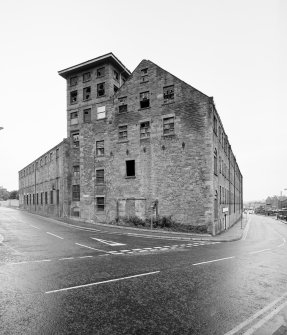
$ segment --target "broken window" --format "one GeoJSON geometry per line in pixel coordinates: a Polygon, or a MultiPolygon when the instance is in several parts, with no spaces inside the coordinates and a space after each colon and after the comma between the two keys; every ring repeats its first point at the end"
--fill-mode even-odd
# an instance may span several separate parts
{"type": "Polygon", "coordinates": [[[149,138],[150,136],[150,122],[148,121],[144,122],[143,121],[140,125],[140,138],[149,138]]]}
{"type": "Polygon", "coordinates": [[[128,135],[127,130],[127,125],[123,125],[125,126],[119,126],[119,140],[123,140],[127,139],[128,135]]]}
{"type": "Polygon", "coordinates": [[[119,88],[115,85],[114,86],[114,93],[116,93],[117,92],[119,88]]]}
{"type": "Polygon", "coordinates": [[[141,82],[147,82],[148,80],[148,68],[144,68],[146,69],[142,69],[141,72],[141,82]]]}
{"type": "Polygon", "coordinates": [[[43,204],[43,192],[41,192],[40,197],[40,202],[42,206],[43,204]]]}
{"type": "Polygon", "coordinates": [[[213,130],[216,135],[217,135],[217,119],[215,115],[213,118],[213,130]]]}
{"type": "Polygon", "coordinates": [[[127,97],[122,97],[118,99],[119,103],[119,113],[127,112],[127,97]]]}
{"type": "Polygon", "coordinates": [[[163,134],[166,135],[170,135],[174,134],[174,117],[167,117],[169,118],[164,118],[163,121],[163,134]]]}
{"type": "Polygon", "coordinates": [[[59,149],[56,149],[56,159],[60,158],[59,157],[59,149]]]}
{"type": "Polygon", "coordinates": [[[89,81],[91,78],[91,73],[89,72],[87,72],[83,74],[83,82],[89,81]]]}
{"type": "Polygon", "coordinates": [[[97,211],[104,211],[105,207],[105,198],[103,197],[97,197],[96,200],[97,211]]]}
{"type": "Polygon", "coordinates": [[[72,185],[72,201],[80,201],[80,185],[72,185]]]}
{"type": "Polygon", "coordinates": [[[83,121],[86,123],[91,122],[91,108],[87,109],[84,109],[83,114],[83,121]]]}
{"type": "Polygon", "coordinates": [[[76,75],[75,77],[71,77],[70,80],[70,86],[73,86],[77,85],[78,78],[76,75]]]}
{"type": "Polygon", "coordinates": [[[126,162],[126,177],[135,177],[135,160],[129,160],[127,161],[126,162]]]}
{"type": "Polygon", "coordinates": [[[217,150],[215,147],[214,152],[214,174],[217,175],[217,150]]]}
{"type": "Polygon", "coordinates": [[[80,217],[80,208],[78,207],[73,207],[71,213],[72,216],[76,217],[80,217]]]}
{"type": "Polygon", "coordinates": [[[105,67],[100,67],[102,68],[98,68],[97,71],[97,77],[101,77],[105,76],[105,67]]]}
{"type": "Polygon", "coordinates": [[[97,97],[100,97],[105,95],[105,83],[99,83],[101,84],[97,84],[97,97]]]}
{"type": "Polygon", "coordinates": [[[78,148],[79,146],[79,134],[78,132],[76,133],[71,134],[73,142],[73,146],[74,148],[78,148]]]}
{"type": "Polygon", "coordinates": [[[148,91],[146,92],[140,93],[140,108],[146,108],[150,107],[150,100],[149,93],[148,91]]]}
{"type": "Polygon", "coordinates": [[[45,204],[48,204],[48,194],[49,193],[45,192],[45,204]]]}
{"type": "Polygon", "coordinates": [[[74,167],[73,165],[73,175],[75,178],[79,178],[80,176],[80,166],[79,165],[75,165],[74,167]]]}
{"type": "Polygon", "coordinates": [[[83,88],[83,100],[89,100],[91,97],[91,87],[87,87],[83,88]]]}
{"type": "Polygon", "coordinates": [[[71,125],[78,124],[78,111],[70,113],[70,123],[71,125]]]}
{"type": "Polygon", "coordinates": [[[174,100],[174,85],[169,85],[171,86],[164,87],[163,90],[163,94],[164,102],[168,102],[174,100]]]}
{"type": "Polygon", "coordinates": [[[72,104],[77,102],[77,98],[78,92],[77,91],[74,91],[70,92],[70,103],[72,104]]]}
{"type": "Polygon", "coordinates": [[[96,155],[99,156],[104,156],[104,142],[103,140],[101,141],[97,141],[96,144],[96,155]]]}
{"type": "Polygon", "coordinates": [[[119,81],[119,74],[115,69],[113,72],[113,78],[117,81],[119,81]]]}
{"type": "Polygon", "coordinates": [[[96,184],[104,184],[104,169],[100,169],[102,170],[96,170],[96,184]]]}
{"type": "Polygon", "coordinates": [[[100,106],[102,107],[97,107],[97,117],[98,121],[99,119],[103,119],[106,118],[106,111],[105,106],[100,106]]]}

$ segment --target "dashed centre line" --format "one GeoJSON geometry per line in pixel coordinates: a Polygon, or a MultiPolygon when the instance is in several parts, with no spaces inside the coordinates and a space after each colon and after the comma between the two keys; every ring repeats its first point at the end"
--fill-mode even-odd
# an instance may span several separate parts
{"type": "Polygon", "coordinates": [[[60,239],[64,239],[64,238],[49,232],[45,232],[48,234],[60,239]]]}

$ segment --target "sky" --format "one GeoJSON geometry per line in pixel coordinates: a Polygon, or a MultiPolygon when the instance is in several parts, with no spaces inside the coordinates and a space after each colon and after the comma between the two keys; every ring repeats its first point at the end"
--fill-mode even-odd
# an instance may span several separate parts
{"type": "Polygon", "coordinates": [[[132,72],[142,59],[148,59],[209,96],[213,96],[216,107],[243,176],[244,201],[261,200],[274,195],[287,194],[287,115],[286,104],[287,82],[287,1],[283,0],[122,0],[51,0],[47,1],[31,0],[9,0],[1,3],[0,17],[1,69],[0,90],[1,94],[0,125],[5,128],[0,131],[0,185],[10,191],[18,188],[18,171],[61,142],[66,136],[66,84],[64,79],[58,75],[58,71],[104,54],[111,52],[132,72]]]}

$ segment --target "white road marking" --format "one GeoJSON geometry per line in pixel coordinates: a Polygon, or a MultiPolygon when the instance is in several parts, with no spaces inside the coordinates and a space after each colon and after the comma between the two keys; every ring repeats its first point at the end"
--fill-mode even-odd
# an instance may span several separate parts
{"type": "Polygon", "coordinates": [[[127,244],[111,241],[105,240],[92,237],[91,237],[92,239],[102,243],[107,244],[111,246],[122,246],[127,244]]]}
{"type": "Polygon", "coordinates": [[[19,254],[23,254],[22,255],[24,254],[20,252],[12,247],[7,245],[7,244],[2,242],[2,246],[3,245],[8,248],[19,254]]]}
{"type": "Polygon", "coordinates": [[[30,226],[36,229],[40,230],[40,228],[30,224],[30,226]]]}
{"type": "Polygon", "coordinates": [[[287,300],[286,302],[277,307],[277,308],[267,315],[242,335],[249,335],[253,334],[253,333],[267,322],[277,314],[284,308],[287,306],[287,300]]]}
{"type": "Polygon", "coordinates": [[[86,258],[93,258],[95,256],[80,256],[82,257],[77,257],[81,259],[86,258]]]}
{"type": "Polygon", "coordinates": [[[235,256],[230,256],[232,257],[229,257],[218,259],[213,260],[204,262],[197,263],[191,264],[195,266],[198,265],[205,264],[209,263],[216,262],[229,259],[235,258],[235,256]]]}
{"type": "Polygon", "coordinates": [[[75,258],[73,257],[66,257],[64,258],[57,259],[60,261],[61,260],[70,260],[75,258]]]}
{"type": "Polygon", "coordinates": [[[48,232],[45,232],[50,235],[51,235],[60,239],[65,239],[61,237],[52,233],[48,232]]]}
{"type": "Polygon", "coordinates": [[[266,251],[270,251],[271,250],[269,247],[268,249],[264,249],[256,251],[250,252],[248,253],[251,254],[260,253],[266,251]]]}
{"type": "Polygon", "coordinates": [[[240,324],[225,334],[223,335],[233,335],[237,333],[240,330],[252,322],[257,318],[263,314],[277,304],[282,300],[287,297],[287,291],[286,293],[282,295],[282,296],[271,303],[262,309],[260,310],[252,316],[244,321],[240,324]]]}
{"type": "Polygon", "coordinates": [[[106,253],[111,253],[109,251],[105,251],[100,249],[93,248],[88,246],[77,243],[75,243],[75,244],[89,249],[98,251],[106,253]]]}
{"type": "Polygon", "coordinates": [[[32,262],[49,262],[52,260],[50,259],[44,259],[42,260],[36,260],[32,262]]]}
{"type": "Polygon", "coordinates": [[[125,280],[128,279],[135,278],[139,277],[146,276],[159,273],[161,271],[156,271],[152,272],[135,275],[119,278],[107,280],[105,281],[92,283],[88,284],[80,285],[72,287],[64,288],[56,290],[53,290],[45,292],[47,294],[54,293],[58,292],[71,290],[80,288],[94,286],[103,284],[108,283],[125,280]]]}

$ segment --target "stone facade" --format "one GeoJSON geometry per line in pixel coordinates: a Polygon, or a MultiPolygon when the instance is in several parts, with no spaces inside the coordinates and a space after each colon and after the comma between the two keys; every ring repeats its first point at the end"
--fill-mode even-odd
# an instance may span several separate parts
{"type": "MultiPolygon", "coordinates": [[[[34,162],[20,172],[20,204],[29,210],[48,215],[67,216],[86,221],[109,222],[122,216],[137,216],[143,219],[152,215],[171,216],[175,221],[191,225],[206,226],[211,234],[216,234],[234,224],[242,215],[242,176],[212,98],[192,87],[150,61],[144,59],[131,74],[112,53],[58,72],[67,80],[67,126],[68,138],[60,144],[61,158],[59,168],[53,160],[44,167],[37,167],[36,171],[28,172],[38,163],[34,162]],[[57,205],[34,205],[33,194],[46,192],[46,190],[56,190],[59,194],[57,205]]],[[[44,159],[50,153],[43,155],[37,162],[44,159]]]]}

